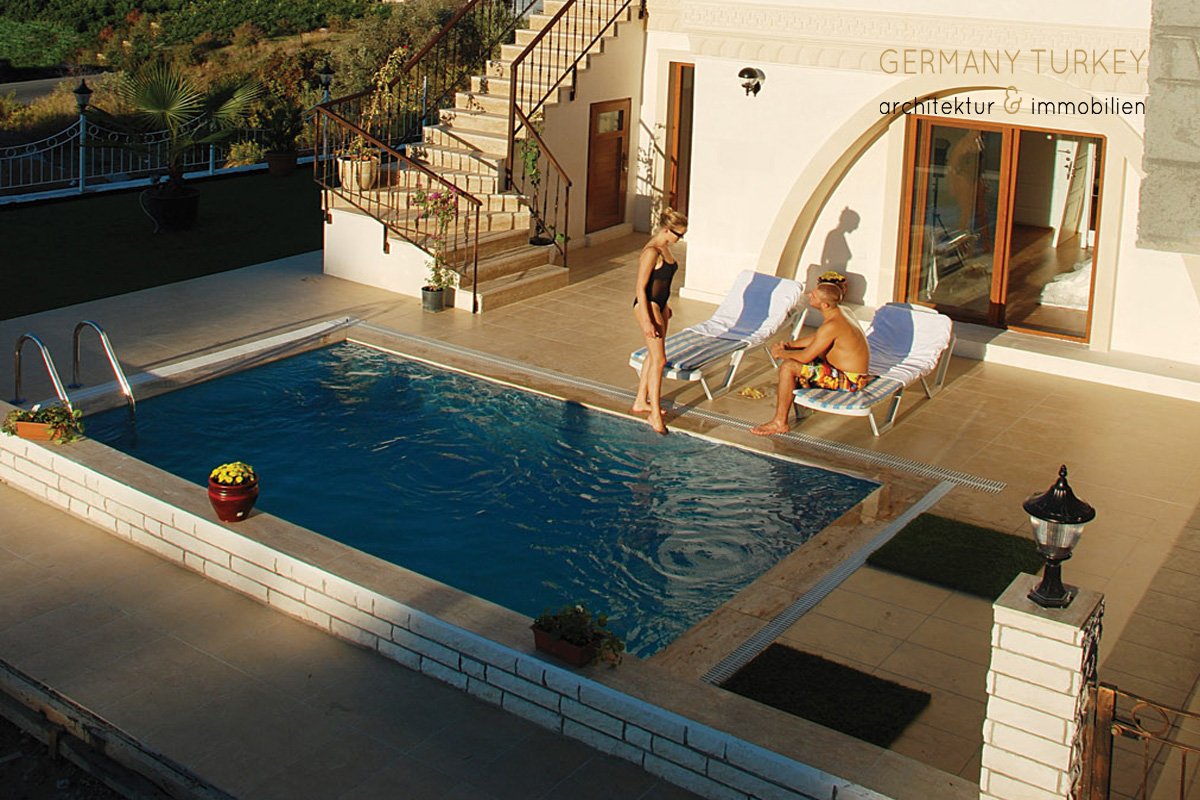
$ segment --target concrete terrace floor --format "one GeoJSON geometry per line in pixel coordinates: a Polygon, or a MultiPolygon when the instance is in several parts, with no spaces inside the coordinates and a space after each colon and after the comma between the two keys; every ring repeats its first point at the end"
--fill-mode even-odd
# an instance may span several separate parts
{"type": "MultiPolygon", "coordinates": [[[[291,797],[273,780],[312,772],[283,769],[289,759],[256,720],[281,733],[295,712],[313,753],[320,751],[331,725],[361,738],[328,754],[345,796],[375,796],[406,770],[393,765],[397,754],[420,761],[414,774],[430,779],[409,796],[540,796],[473,771],[475,764],[516,773],[548,767],[565,785],[590,786],[594,769],[612,770],[632,788],[620,796],[686,796],[626,763],[600,756],[209,584],[2,486],[0,529],[0,656],[141,736],[230,791],[291,797]],[[355,693],[359,682],[384,689],[407,713],[380,714],[355,693]],[[256,745],[233,759],[209,738],[218,731],[256,745]],[[228,715],[219,701],[231,692],[248,692],[245,714],[228,715]],[[164,664],[175,692],[144,684],[164,664]],[[113,570],[107,580],[87,567],[92,562],[113,570]],[[60,631],[61,645],[32,631],[60,631]]],[[[910,391],[895,430],[876,440],[863,419],[818,414],[802,423],[803,433],[1005,481],[1008,488],[995,495],[958,487],[938,503],[933,512],[1028,536],[1022,500],[1051,486],[1060,463],[1070,466],[1072,487],[1099,512],[1065,571],[1067,581],[1107,594],[1100,678],[1128,690],[1180,708],[1193,702],[1200,666],[1200,450],[1200,404],[956,358],[944,391],[931,401],[910,391]]],[[[70,333],[78,319],[95,319],[107,329],[128,373],[234,343],[342,315],[631,390],[637,380],[626,359],[642,343],[629,309],[637,253],[645,237],[636,235],[573,253],[572,283],[554,293],[476,317],[461,311],[423,314],[417,301],[322,275],[317,253],[0,323],[0,341],[13,341],[24,331],[38,332],[69,373],[70,333]]],[[[864,567],[783,635],[780,641],[932,693],[933,702],[891,749],[972,781],[978,776],[991,622],[988,602],[864,567]]],[[[755,423],[770,416],[776,377],[764,354],[747,357],[736,385],[760,387],[768,396],[757,402],[731,394],[708,404],[697,384],[665,383],[666,396],[680,411],[695,405],[755,423]]],[[[34,352],[26,347],[25,385],[29,398],[52,394],[34,352]]],[[[708,317],[711,305],[675,298],[674,331],[708,317]]],[[[799,446],[730,429],[722,434],[735,442],[802,455],[799,446]]],[[[109,380],[97,348],[85,344],[85,384],[109,380]]],[[[2,361],[0,385],[12,385],[11,363],[2,361]]],[[[595,796],[615,796],[606,777],[595,796]]],[[[663,664],[686,674],[687,664],[663,664]]]]}

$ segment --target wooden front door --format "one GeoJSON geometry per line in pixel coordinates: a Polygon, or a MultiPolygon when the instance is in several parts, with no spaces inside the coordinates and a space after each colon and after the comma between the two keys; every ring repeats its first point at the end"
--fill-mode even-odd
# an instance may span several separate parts
{"type": "Polygon", "coordinates": [[[591,104],[588,149],[586,216],[585,232],[590,233],[620,224],[625,221],[625,204],[629,150],[629,127],[631,99],[591,104]]]}

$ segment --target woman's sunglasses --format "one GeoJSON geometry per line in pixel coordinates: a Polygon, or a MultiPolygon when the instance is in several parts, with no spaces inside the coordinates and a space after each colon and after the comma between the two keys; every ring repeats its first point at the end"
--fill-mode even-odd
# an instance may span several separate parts
{"type": "Polygon", "coordinates": [[[673,229],[669,229],[672,234],[674,234],[678,241],[684,238],[685,232],[680,232],[673,229]]]}

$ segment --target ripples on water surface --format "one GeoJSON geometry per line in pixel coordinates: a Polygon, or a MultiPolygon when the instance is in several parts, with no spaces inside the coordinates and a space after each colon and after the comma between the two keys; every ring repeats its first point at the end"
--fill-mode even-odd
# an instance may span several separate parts
{"type": "Polygon", "coordinates": [[[258,508],[532,617],[546,607],[582,600],[611,614],[613,627],[627,635],[631,652],[644,656],[658,651],[868,494],[876,484],[680,435],[657,437],[647,426],[344,343],[140,402],[135,432],[120,408],[88,419],[88,435],[203,486],[213,465],[244,459],[262,475],[258,508]]]}

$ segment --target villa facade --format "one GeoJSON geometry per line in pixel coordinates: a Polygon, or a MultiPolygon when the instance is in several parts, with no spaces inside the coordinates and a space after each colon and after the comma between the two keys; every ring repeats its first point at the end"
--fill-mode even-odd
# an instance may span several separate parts
{"type": "MultiPolygon", "coordinates": [[[[659,209],[670,204],[691,217],[683,296],[718,302],[743,268],[806,280],[829,268],[849,274],[851,302],[871,309],[892,300],[932,305],[959,321],[959,354],[1184,397],[1200,398],[1200,267],[1197,257],[1139,245],[1138,225],[1150,67],[1151,2],[1039,4],[913,0],[900,12],[895,2],[856,0],[854,10],[820,3],[694,0],[651,0],[640,17],[631,11],[582,62],[569,96],[546,104],[543,135],[572,181],[568,234],[573,248],[631,228],[649,231],[659,209]]],[[[358,231],[353,244],[330,237],[331,261],[339,262],[339,248],[363,248],[358,231]]],[[[333,274],[356,276],[336,265],[333,274]]],[[[416,278],[399,290],[415,291],[416,278]]]]}

